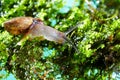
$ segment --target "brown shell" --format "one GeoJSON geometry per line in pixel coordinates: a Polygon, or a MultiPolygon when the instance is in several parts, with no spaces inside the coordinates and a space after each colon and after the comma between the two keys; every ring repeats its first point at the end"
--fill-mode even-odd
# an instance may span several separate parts
{"type": "Polygon", "coordinates": [[[31,17],[17,17],[15,18],[14,18],[5,22],[4,25],[5,29],[12,34],[16,35],[20,34],[24,34],[29,28],[33,21],[33,18],[31,17]]]}

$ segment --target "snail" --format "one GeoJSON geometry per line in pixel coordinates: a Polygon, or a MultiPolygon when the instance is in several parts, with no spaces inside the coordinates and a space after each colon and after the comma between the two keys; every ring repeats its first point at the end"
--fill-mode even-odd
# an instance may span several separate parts
{"type": "Polygon", "coordinates": [[[15,18],[14,18],[5,22],[4,21],[4,26],[7,31],[12,34],[15,35],[23,34],[24,36],[22,40],[21,40],[22,42],[25,38],[29,37],[29,39],[33,39],[37,37],[39,37],[40,40],[46,40],[44,39],[51,41],[58,42],[56,43],[62,44],[66,42],[66,41],[72,45],[75,49],[75,50],[79,51],[78,50],[71,40],[70,40],[65,36],[72,31],[77,27],[78,27],[78,25],[71,29],[67,32],[66,33],[62,32],[59,31],[49,26],[46,26],[39,18],[25,17],[17,17],[15,18]]]}

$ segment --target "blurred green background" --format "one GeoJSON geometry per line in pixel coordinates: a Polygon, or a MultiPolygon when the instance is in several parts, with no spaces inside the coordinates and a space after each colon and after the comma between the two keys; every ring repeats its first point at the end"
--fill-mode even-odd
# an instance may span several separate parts
{"type": "Polygon", "coordinates": [[[59,80],[120,80],[120,18],[119,20],[120,14],[120,8],[119,3],[120,5],[120,0],[1,0],[0,5],[0,79],[3,80],[59,80]],[[79,22],[84,22],[84,24],[80,26],[68,35],[70,39],[77,47],[80,52],[81,53],[77,53],[71,45],[67,43],[61,45],[54,42],[46,41],[40,41],[36,39],[30,41],[26,41],[23,46],[15,46],[21,39],[23,35],[14,36],[7,32],[4,28],[3,23],[6,21],[15,17],[19,17],[22,16],[28,16],[40,18],[45,24],[55,28],[56,29],[63,32],[67,31],[70,28],[75,26],[79,22]]]}

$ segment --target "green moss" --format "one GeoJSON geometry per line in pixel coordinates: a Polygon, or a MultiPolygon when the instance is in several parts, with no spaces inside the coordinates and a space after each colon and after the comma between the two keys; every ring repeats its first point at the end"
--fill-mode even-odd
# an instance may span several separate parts
{"type": "Polygon", "coordinates": [[[18,79],[24,80],[28,79],[32,79],[34,80],[38,79],[42,79],[43,75],[45,75],[45,71],[46,72],[50,70],[54,70],[48,73],[47,72],[45,78],[48,79],[55,79],[58,75],[60,76],[60,80],[67,80],[72,79],[79,80],[95,80],[93,79],[101,80],[108,79],[108,76],[111,76],[113,71],[115,72],[119,71],[117,69],[120,65],[117,64],[119,64],[120,56],[120,29],[119,8],[120,8],[118,5],[120,1],[115,0],[110,3],[110,1],[107,1],[103,0],[98,2],[100,3],[93,5],[97,5],[95,9],[92,4],[88,5],[89,4],[85,2],[87,0],[76,0],[79,1],[80,5],[76,6],[72,6],[68,12],[66,13],[61,13],[59,12],[65,4],[62,0],[7,0],[1,0],[2,5],[0,8],[0,64],[5,64],[1,66],[0,65],[0,69],[4,68],[8,71],[13,73],[16,77],[18,79]],[[84,22],[84,24],[80,26],[68,35],[67,37],[69,37],[72,42],[76,45],[80,53],[80,54],[77,53],[72,46],[67,43],[61,44],[59,44],[45,40],[41,41],[37,38],[33,40],[26,40],[22,42],[24,43],[22,46],[16,45],[22,38],[23,35],[20,35],[14,36],[10,34],[5,30],[3,26],[3,22],[14,17],[18,17],[19,16],[26,16],[37,17],[41,19],[46,25],[51,26],[58,30],[63,32],[67,31],[70,27],[74,27],[78,22],[84,22]],[[43,56],[45,51],[48,55],[49,54],[47,57],[43,56]],[[116,4],[117,6],[114,5],[116,4]],[[46,48],[48,49],[43,49],[46,48]],[[51,54],[48,53],[50,52],[51,54]],[[42,58],[45,57],[44,59],[42,58]]]}

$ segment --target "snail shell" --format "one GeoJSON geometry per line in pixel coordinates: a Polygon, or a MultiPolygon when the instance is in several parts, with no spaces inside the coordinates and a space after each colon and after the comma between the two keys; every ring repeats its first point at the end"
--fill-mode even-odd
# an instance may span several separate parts
{"type": "Polygon", "coordinates": [[[33,21],[33,18],[31,17],[18,17],[14,18],[5,22],[4,25],[5,29],[9,32],[14,35],[22,34],[26,33],[33,21]]]}

